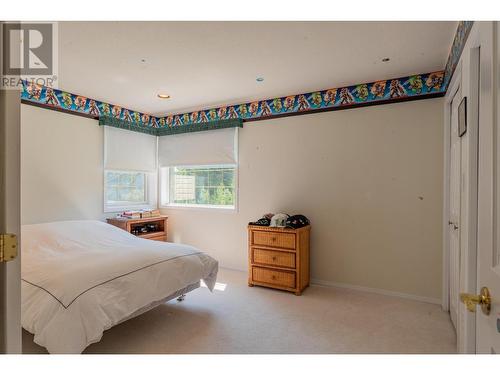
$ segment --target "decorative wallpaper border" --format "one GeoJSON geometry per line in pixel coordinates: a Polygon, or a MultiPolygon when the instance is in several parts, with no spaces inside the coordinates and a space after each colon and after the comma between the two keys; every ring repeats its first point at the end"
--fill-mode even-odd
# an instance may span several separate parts
{"type": "Polygon", "coordinates": [[[444,94],[443,85],[444,71],[420,74],[398,78],[318,91],[235,105],[219,107],[167,116],[163,118],[166,127],[188,126],[213,121],[233,119],[252,120],[303,113],[310,111],[330,110],[337,108],[349,107],[386,102],[392,102],[431,95],[444,94]]]}
{"type": "MultiPolygon", "coordinates": [[[[127,125],[128,130],[147,132],[151,134],[165,135],[193,131],[205,130],[210,127],[209,123],[231,120],[249,121],[332,110],[349,108],[367,105],[382,104],[444,95],[450,80],[456,67],[473,24],[473,21],[460,21],[458,25],[445,70],[361,84],[269,99],[240,104],[207,109],[158,117],[71,93],[62,90],[41,86],[34,83],[24,81],[21,96],[23,102],[51,109],[78,114],[97,119],[102,118],[112,118],[127,125]]],[[[112,121],[107,120],[109,126],[112,121]]]]}
{"type": "Polygon", "coordinates": [[[454,72],[459,60],[468,37],[474,23],[474,21],[459,21],[459,22],[452,45],[445,68],[444,91],[446,91],[448,87],[449,82],[454,72]]]}
{"type": "Polygon", "coordinates": [[[137,124],[137,126],[158,128],[164,125],[163,119],[144,113],[132,110],[115,105],[71,93],[58,89],[42,86],[32,82],[23,81],[23,87],[21,93],[21,100],[37,104],[47,108],[82,114],[97,119],[102,116],[110,117],[121,120],[137,124]]]}
{"type": "Polygon", "coordinates": [[[431,95],[435,96],[444,93],[443,87],[444,71],[420,74],[410,76],[312,92],[246,103],[166,116],[161,118],[150,115],[61,90],[38,85],[34,83],[24,81],[21,96],[21,100],[48,108],[81,114],[97,119],[102,118],[109,118],[135,125],[127,128],[134,131],[142,131],[137,127],[142,127],[146,130],[151,129],[166,130],[159,133],[164,135],[192,131],[191,129],[178,129],[187,126],[192,126],[198,130],[203,130],[197,124],[207,124],[225,120],[238,120],[247,121],[282,116],[302,114],[309,112],[348,108],[365,105],[415,99],[431,95]]]}

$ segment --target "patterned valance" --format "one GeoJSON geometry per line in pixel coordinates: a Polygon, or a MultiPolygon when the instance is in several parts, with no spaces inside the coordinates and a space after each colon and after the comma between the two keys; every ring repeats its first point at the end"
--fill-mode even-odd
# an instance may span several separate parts
{"type": "Polygon", "coordinates": [[[99,119],[99,125],[103,125],[149,134],[159,136],[187,133],[190,132],[195,132],[218,129],[239,127],[243,127],[242,121],[238,119],[214,121],[201,124],[197,124],[193,126],[174,126],[159,128],[149,127],[145,127],[139,124],[106,116],[101,116],[99,119]]]}
{"type": "Polygon", "coordinates": [[[111,117],[105,116],[101,116],[99,119],[99,125],[104,125],[124,129],[132,131],[144,133],[154,135],[158,135],[158,128],[146,127],[138,123],[127,121],[111,117]]]}
{"type": "Polygon", "coordinates": [[[230,119],[228,120],[221,120],[205,122],[205,123],[194,124],[187,126],[168,126],[156,129],[159,136],[178,134],[184,133],[195,132],[218,129],[239,127],[243,127],[243,123],[241,119],[230,119]]]}

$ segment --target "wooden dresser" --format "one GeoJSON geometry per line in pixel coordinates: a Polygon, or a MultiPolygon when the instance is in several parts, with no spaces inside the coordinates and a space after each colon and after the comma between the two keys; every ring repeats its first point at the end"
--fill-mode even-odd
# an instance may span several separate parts
{"type": "Polygon", "coordinates": [[[120,228],[139,237],[159,241],[167,241],[167,224],[168,216],[156,216],[158,217],[140,218],[135,219],[121,218],[108,218],[107,221],[110,224],[120,228]],[[153,224],[157,226],[157,230],[145,233],[140,233],[136,234],[134,229],[137,229],[145,226],[148,224],[153,224]]]}
{"type": "Polygon", "coordinates": [[[256,285],[285,290],[293,292],[298,296],[309,284],[309,253],[310,225],[297,229],[279,228],[248,225],[248,248],[249,264],[248,285],[252,286],[256,285]]]}

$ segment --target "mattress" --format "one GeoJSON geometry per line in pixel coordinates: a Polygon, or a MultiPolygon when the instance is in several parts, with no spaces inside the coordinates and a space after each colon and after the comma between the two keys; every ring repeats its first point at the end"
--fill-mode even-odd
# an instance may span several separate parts
{"type": "Polygon", "coordinates": [[[203,280],[209,289],[213,291],[218,271],[218,261],[193,246],[141,239],[113,226],[99,221],[83,220],[27,225],[22,227],[21,247],[22,251],[22,327],[34,335],[34,342],[46,348],[51,353],[81,353],[87,346],[100,340],[104,331],[129,318],[147,310],[159,302],[203,280]]]}

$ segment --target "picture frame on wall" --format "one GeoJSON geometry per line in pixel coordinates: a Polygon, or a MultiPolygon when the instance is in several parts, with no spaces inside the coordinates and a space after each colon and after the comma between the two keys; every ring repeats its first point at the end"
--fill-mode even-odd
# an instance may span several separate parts
{"type": "Polygon", "coordinates": [[[458,136],[461,137],[466,133],[467,129],[467,97],[464,97],[461,102],[458,109],[458,136]]]}

